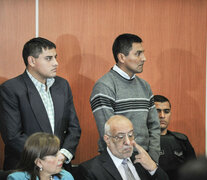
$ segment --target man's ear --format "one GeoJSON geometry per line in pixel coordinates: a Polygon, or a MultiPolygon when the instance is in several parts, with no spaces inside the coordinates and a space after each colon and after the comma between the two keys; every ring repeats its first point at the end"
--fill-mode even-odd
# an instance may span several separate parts
{"type": "Polygon", "coordinates": [[[28,56],[28,64],[32,67],[36,66],[35,65],[35,61],[36,62],[34,57],[32,56],[28,56]]]}
{"type": "Polygon", "coordinates": [[[109,136],[105,135],[104,136],[103,138],[107,145],[108,145],[109,141],[109,136]]]}
{"type": "Polygon", "coordinates": [[[122,53],[118,53],[117,57],[120,63],[124,63],[126,58],[126,56],[122,53]]]}

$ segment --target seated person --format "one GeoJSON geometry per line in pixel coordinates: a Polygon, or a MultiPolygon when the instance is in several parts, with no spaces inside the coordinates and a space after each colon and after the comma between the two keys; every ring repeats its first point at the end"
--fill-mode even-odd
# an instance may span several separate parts
{"type": "Polygon", "coordinates": [[[104,132],[104,141],[106,142],[107,148],[104,152],[94,158],[79,165],[78,170],[78,180],[111,180],[141,180],[139,179],[146,180],[168,180],[167,174],[159,167],[156,164],[145,150],[134,141],[135,137],[133,126],[130,120],[123,116],[119,115],[114,115],[105,123],[104,132]],[[129,159],[132,155],[133,151],[133,147],[137,149],[138,155],[134,155],[134,159],[129,159]]]}
{"type": "Polygon", "coordinates": [[[178,174],[178,180],[207,180],[207,158],[204,156],[202,156],[197,159],[195,159],[191,160],[186,163],[179,169],[178,174]]]}
{"type": "Polygon", "coordinates": [[[34,134],[29,137],[26,141],[21,159],[18,166],[18,169],[14,172],[9,175],[7,179],[10,180],[74,180],[74,179],[70,173],[62,169],[62,165],[63,163],[61,159],[60,161],[60,152],[59,150],[60,146],[60,142],[57,136],[51,134],[39,132],[34,134]]]}
{"type": "Polygon", "coordinates": [[[160,145],[161,149],[159,161],[159,164],[161,168],[166,171],[170,179],[171,180],[177,180],[177,171],[180,166],[188,160],[196,157],[194,150],[187,137],[187,136],[181,133],[169,131],[168,126],[170,122],[171,116],[171,104],[169,100],[165,97],[160,95],[155,95],[154,98],[155,105],[157,110],[160,121],[161,132],[161,136],[160,145]]]}

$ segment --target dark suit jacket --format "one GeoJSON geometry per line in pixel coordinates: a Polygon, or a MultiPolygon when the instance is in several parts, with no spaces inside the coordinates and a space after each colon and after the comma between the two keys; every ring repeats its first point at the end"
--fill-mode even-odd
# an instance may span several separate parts
{"type": "MultiPolygon", "coordinates": [[[[107,151],[104,151],[103,153],[96,157],[79,165],[77,174],[75,179],[80,180],[122,180],[122,178],[120,174],[112,160],[107,151]]],[[[166,173],[159,167],[158,168],[153,176],[150,175],[149,172],[142,167],[141,164],[138,163],[134,164],[134,165],[141,180],[168,180],[168,177],[166,173]]]]}
{"type": "MultiPolygon", "coordinates": [[[[5,144],[5,153],[4,170],[14,169],[20,158],[20,155],[23,150],[24,144],[28,136],[36,132],[43,132],[52,133],[52,131],[48,116],[46,110],[39,94],[36,88],[31,80],[25,71],[23,74],[15,78],[9,80],[2,84],[0,88],[0,128],[3,140],[5,144]]],[[[54,134],[60,138],[61,148],[64,148],[74,155],[76,148],[78,144],[81,132],[78,119],[74,107],[72,93],[69,85],[67,81],[60,77],[55,77],[55,81],[50,90],[54,106],[55,116],[55,121],[54,134]]]]}

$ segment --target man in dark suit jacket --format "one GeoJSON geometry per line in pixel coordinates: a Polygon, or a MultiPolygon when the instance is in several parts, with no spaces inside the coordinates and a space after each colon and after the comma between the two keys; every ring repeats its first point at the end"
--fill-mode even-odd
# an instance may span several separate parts
{"type": "Polygon", "coordinates": [[[25,72],[17,77],[9,80],[2,84],[0,90],[0,128],[3,140],[5,144],[5,149],[4,170],[14,169],[19,161],[27,137],[36,132],[43,132],[52,133],[58,136],[61,142],[61,147],[62,159],[67,165],[73,157],[80,138],[81,131],[74,107],[72,93],[68,82],[63,78],[56,76],[56,72],[58,65],[56,58],[57,57],[55,44],[48,40],[43,38],[33,38],[24,45],[23,52],[23,57],[26,67],[25,72]]]}
{"type": "Polygon", "coordinates": [[[129,170],[135,180],[168,180],[167,174],[159,167],[156,164],[145,150],[134,141],[136,136],[133,131],[133,126],[130,120],[123,116],[115,115],[108,120],[105,125],[105,132],[104,139],[107,145],[107,150],[102,153],[94,158],[79,165],[76,179],[81,180],[126,180],[130,177],[121,163],[126,159],[129,170]],[[137,149],[139,154],[130,159],[132,155],[133,151],[133,147],[137,149]]]}

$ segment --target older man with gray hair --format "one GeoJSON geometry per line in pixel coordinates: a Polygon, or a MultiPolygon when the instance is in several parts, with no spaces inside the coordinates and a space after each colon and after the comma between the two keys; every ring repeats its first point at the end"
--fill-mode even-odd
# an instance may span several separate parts
{"type": "Polygon", "coordinates": [[[168,180],[167,174],[154,162],[146,151],[139,145],[135,141],[136,135],[133,128],[132,122],[127,118],[121,115],[114,115],[105,123],[104,134],[104,141],[106,142],[107,148],[104,152],[92,159],[83,163],[79,166],[78,175],[77,179],[92,180],[127,180],[138,180],[142,179],[147,180],[168,180]],[[137,148],[138,154],[131,158],[133,153],[133,148],[137,148]]]}

